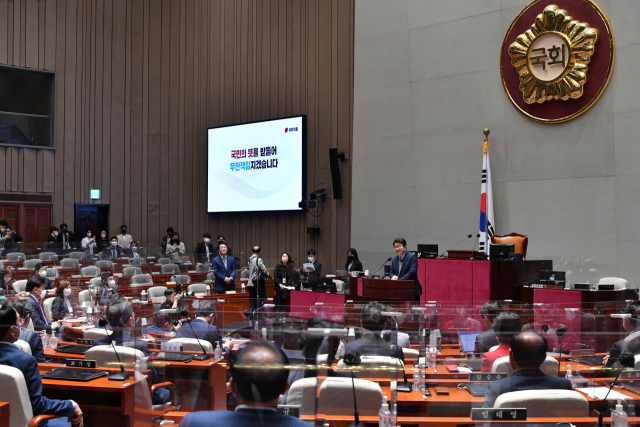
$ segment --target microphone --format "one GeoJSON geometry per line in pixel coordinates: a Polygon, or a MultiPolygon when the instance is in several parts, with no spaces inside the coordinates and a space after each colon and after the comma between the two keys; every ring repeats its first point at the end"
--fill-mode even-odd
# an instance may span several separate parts
{"type": "Polygon", "coordinates": [[[559,339],[559,345],[558,349],[559,357],[558,363],[559,361],[558,370],[558,378],[560,375],[560,366],[562,351],[562,337],[567,331],[567,329],[565,325],[561,325],[560,327],[556,329],[556,332],[555,332],[559,339]]]}
{"type": "Polygon", "coordinates": [[[479,240],[480,234],[481,233],[477,233],[477,236],[475,241],[474,244],[472,251],[472,257],[469,259],[473,260],[477,259],[476,258],[474,254],[475,252],[475,248],[479,240]]]}
{"type": "Polygon", "coordinates": [[[372,275],[373,278],[386,264],[392,260],[392,257],[389,257],[388,259],[384,261],[384,262],[372,275]]]}
{"type": "MultiPolygon", "coordinates": [[[[364,427],[364,423],[360,422],[357,407],[356,395],[355,390],[355,384],[353,370],[351,370],[352,387],[354,402],[354,422],[349,424],[348,427],[364,427]]],[[[349,366],[359,365],[361,363],[361,359],[357,352],[350,350],[345,353],[343,359],[344,363],[349,366]]]]}
{"type": "Polygon", "coordinates": [[[200,346],[203,352],[203,354],[197,356],[192,359],[193,360],[201,361],[210,359],[210,356],[205,350],[197,336],[191,324],[191,322],[188,323],[188,324],[192,331],[194,335],[194,337],[200,346]]]}
{"type": "Polygon", "coordinates": [[[605,403],[608,396],[610,392],[614,386],[624,368],[633,368],[635,364],[635,358],[633,353],[628,352],[624,352],[617,358],[609,358],[608,365],[610,361],[619,361],[622,367],[618,372],[607,393],[600,406],[600,410],[598,413],[598,421],[593,427],[604,427],[603,421],[603,417],[605,409],[605,403]]]}
{"type": "MultiPolygon", "coordinates": [[[[118,361],[120,365],[120,373],[113,374],[107,379],[113,381],[123,381],[129,378],[129,373],[125,371],[124,367],[115,348],[114,341],[111,341],[111,344],[118,361]]],[[[106,331],[107,320],[104,318],[99,318],[98,326],[104,328],[107,333],[107,338],[110,338],[107,329],[106,331]]]]}
{"type": "MultiPolygon", "coordinates": [[[[463,242],[470,238],[472,238],[472,234],[468,234],[466,238],[462,239],[461,241],[457,243],[453,246],[446,250],[445,252],[447,252],[452,249],[456,247],[462,243],[463,242]]],[[[441,255],[442,258],[444,258],[444,251],[441,255]]]]}
{"type": "MultiPolygon", "coordinates": [[[[402,367],[403,369],[403,374],[404,382],[397,384],[396,388],[397,392],[405,392],[409,393],[413,390],[411,386],[407,380],[406,371],[404,364],[404,359],[403,361],[402,367]]],[[[397,337],[399,329],[396,317],[402,313],[397,312],[382,311],[381,315],[390,317],[394,320],[396,332],[396,343],[397,341],[397,337]]],[[[401,354],[403,354],[401,348],[395,344],[396,347],[401,354]]]]}
{"type": "Polygon", "coordinates": [[[549,328],[550,327],[546,324],[542,324],[541,326],[541,330],[546,333],[548,332],[549,328]]]}

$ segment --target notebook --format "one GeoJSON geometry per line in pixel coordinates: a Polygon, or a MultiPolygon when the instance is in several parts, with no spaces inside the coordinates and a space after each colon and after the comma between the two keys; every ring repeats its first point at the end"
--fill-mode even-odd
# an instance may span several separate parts
{"type": "Polygon", "coordinates": [[[62,368],[57,368],[43,374],[40,376],[45,379],[65,380],[72,381],[88,381],[104,376],[109,375],[109,371],[100,371],[84,369],[62,368]]]}

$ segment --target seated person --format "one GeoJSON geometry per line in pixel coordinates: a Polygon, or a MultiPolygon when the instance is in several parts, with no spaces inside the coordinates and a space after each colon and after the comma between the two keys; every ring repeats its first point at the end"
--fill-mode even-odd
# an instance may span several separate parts
{"type": "Polygon", "coordinates": [[[546,358],[547,346],[546,339],[536,331],[527,331],[512,336],[510,340],[509,359],[511,367],[515,371],[512,376],[492,382],[486,395],[483,407],[492,408],[498,396],[505,393],[528,390],[542,390],[557,389],[572,390],[571,380],[544,374],[540,368],[546,358]]]}
{"type": "Polygon", "coordinates": [[[138,243],[136,241],[132,241],[129,248],[128,249],[124,251],[125,256],[129,258],[144,258],[143,250],[138,247],[138,243]]]}
{"type": "MultiPolygon", "coordinates": [[[[399,346],[400,347],[410,349],[410,338],[409,334],[400,331],[396,331],[396,321],[390,316],[387,320],[387,324],[385,330],[381,332],[381,337],[386,341],[399,346]]],[[[392,307],[387,307],[386,311],[394,312],[396,310],[392,307]]]]}
{"type": "Polygon", "coordinates": [[[217,327],[213,324],[215,319],[215,306],[209,301],[204,300],[200,302],[196,310],[196,318],[190,322],[190,326],[184,325],[179,328],[176,333],[176,338],[198,338],[210,342],[215,350],[218,342],[223,350],[229,355],[229,349],[234,343],[230,340],[224,345],[221,335],[217,330],[217,327]]]}
{"type": "Polygon", "coordinates": [[[633,353],[635,355],[640,353],[640,332],[640,318],[640,301],[636,300],[632,300],[627,302],[624,313],[631,314],[631,317],[625,317],[623,320],[623,327],[629,335],[625,338],[614,343],[610,350],[610,355],[605,356],[603,363],[607,365],[609,358],[618,358],[625,351],[633,353]]]}
{"type": "Polygon", "coordinates": [[[125,255],[122,250],[118,245],[118,238],[114,236],[110,238],[110,242],[108,246],[104,247],[100,258],[107,259],[114,259],[121,258],[125,255]]]}
{"type": "Polygon", "coordinates": [[[369,303],[362,309],[360,322],[361,326],[364,330],[361,337],[353,342],[347,343],[344,347],[344,353],[353,352],[363,356],[389,356],[398,358],[402,358],[402,351],[398,346],[393,346],[384,340],[381,335],[385,328],[387,323],[387,318],[381,314],[386,308],[381,304],[375,301],[369,303]]]}
{"type": "MultiPolygon", "coordinates": [[[[136,323],[133,308],[129,302],[120,294],[115,294],[109,297],[106,313],[106,319],[113,331],[110,335],[101,337],[94,341],[93,346],[104,345],[111,345],[114,340],[116,346],[126,346],[140,350],[147,358],[150,354],[149,347],[146,341],[134,338],[130,335],[136,323]]],[[[163,388],[155,389],[152,398],[153,405],[162,404],[168,402],[170,395],[169,391],[163,388]]],[[[152,384],[158,383],[158,374],[155,368],[151,367],[152,379],[152,384]]]]}
{"type": "Polygon", "coordinates": [[[166,336],[171,337],[175,336],[175,330],[179,329],[181,326],[180,324],[174,327],[172,320],[172,316],[168,313],[157,313],[153,316],[155,317],[155,322],[147,327],[147,332],[152,333],[161,334],[166,336]]]}
{"type": "Polygon", "coordinates": [[[490,352],[485,352],[482,357],[481,364],[481,372],[491,373],[493,364],[498,358],[507,356],[509,355],[510,341],[511,337],[521,332],[521,324],[519,316],[512,312],[501,312],[496,318],[494,322],[497,339],[499,343],[499,347],[495,350],[490,352]]]}
{"type": "Polygon", "coordinates": [[[74,306],[71,297],[71,286],[69,281],[65,280],[61,280],[56,287],[56,296],[51,306],[53,320],[61,320],[70,314],[73,314],[74,306]]]}
{"type": "Polygon", "coordinates": [[[180,423],[180,427],[233,426],[308,427],[306,422],[294,417],[277,414],[278,398],[288,389],[289,361],[283,351],[270,342],[258,340],[241,347],[232,357],[229,370],[231,374],[230,387],[239,404],[234,412],[228,411],[203,411],[188,413],[180,423]]]}
{"type": "Polygon", "coordinates": [[[44,280],[46,290],[51,290],[56,288],[46,276],[47,274],[47,267],[45,263],[43,262],[39,262],[41,263],[36,264],[34,268],[32,273],[32,277],[39,277],[43,280],[44,280]]]}
{"type": "Polygon", "coordinates": [[[0,295],[9,295],[11,296],[15,294],[15,291],[13,287],[13,283],[15,282],[14,275],[14,268],[10,266],[6,266],[4,269],[0,270],[0,295]]]}
{"type": "Polygon", "coordinates": [[[111,295],[117,294],[117,289],[115,279],[112,273],[108,271],[106,271],[101,274],[101,278],[102,282],[97,292],[98,303],[103,306],[106,306],[111,295]]]}
{"type": "Polygon", "coordinates": [[[474,345],[474,353],[485,353],[492,347],[499,345],[494,328],[494,321],[496,317],[502,310],[502,309],[498,301],[487,301],[482,307],[480,311],[480,315],[484,324],[488,329],[477,336],[474,345]]]}
{"type": "Polygon", "coordinates": [[[164,292],[164,295],[166,299],[161,305],[160,309],[177,309],[180,313],[184,308],[183,302],[180,300],[180,296],[176,292],[175,288],[168,287],[164,292]]]}
{"type": "Polygon", "coordinates": [[[57,322],[47,319],[44,312],[41,304],[46,294],[45,283],[40,277],[31,277],[27,282],[25,289],[25,291],[29,296],[29,300],[33,305],[35,309],[32,313],[32,318],[35,331],[44,331],[50,335],[61,325],[57,322]]]}
{"type": "Polygon", "coordinates": [[[38,362],[46,362],[42,342],[40,335],[36,332],[29,331],[26,327],[29,325],[32,307],[31,303],[25,298],[19,298],[14,301],[7,299],[0,300],[0,309],[9,308],[15,309],[18,314],[18,325],[20,328],[20,334],[19,339],[28,343],[32,354],[38,362]],[[26,310],[24,305],[28,305],[28,314],[25,315],[26,310]]]}
{"type": "Polygon", "coordinates": [[[304,262],[302,267],[299,272],[301,278],[305,279],[321,277],[322,264],[317,261],[316,258],[317,253],[315,249],[309,249],[307,252],[307,261],[304,262]],[[308,273],[304,271],[304,264],[313,264],[313,271],[309,272],[308,273]]]}
{"type": "Polygon", "coordinates": [[[40,426],[54,427],[61,426],[83,426],[83,414],[77,403],[71,400],[52,400],[42,395],[42,383],[37,360],[32,356],[18,349],[14,344],[19,338],[21,329],[18,325],[19,315],[13,308],[1,308],[0,313],[0,364],[17,368],[23,373],[34,416],[43,415],[57,415],[63,417],[68,417],[68,421],[64,418],[49,420],[40,426]]]}

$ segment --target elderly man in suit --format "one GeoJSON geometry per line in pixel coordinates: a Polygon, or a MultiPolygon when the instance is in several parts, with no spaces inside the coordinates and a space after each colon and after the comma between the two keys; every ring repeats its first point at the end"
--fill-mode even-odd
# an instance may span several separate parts
{"type": "Polygon", "coordinates": [[[231,291],[235,290],[234,280],[236,273],[234,258],[228,255],[228,252],[226,243],[220,243],[218,247],[219,255],[212,259],[212,268],[215,277],[214,286],[214,290],[219,294],[223,294],[227,291],[231,291]]]}
{"type": "Polygon", "coordinates": [[[389,276],[391,280],[414,280],[414,301],[419,303],[422,292],[422,287],[418,279],[417,270],[417,257],[415,254],[407,252],[407,244],[405,238],[396,238],[393,243],[394,249],[396,256],[393,258],[389,276]]]}
{"type": "Polygon", "coordinates": [[[512,376],[491,383],[486,394],[483,407],[492,408],[496,400],[501,394],[518,391],[559,389],[572,390],[571,380],[544,374],[540,368],[546,358],[547,342],[543,336],[535,331],[527,331],[511,337],[510,341],[509,358],[511,366],[515,371],[512,376]]]}

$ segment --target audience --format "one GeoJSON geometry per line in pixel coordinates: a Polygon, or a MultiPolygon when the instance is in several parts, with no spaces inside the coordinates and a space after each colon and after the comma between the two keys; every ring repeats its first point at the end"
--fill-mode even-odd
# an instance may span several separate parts
{"type": "MultiPolygon", "coordinates": [[[[396,324],[397,318],[395,321],[393,317],[387,317],[387,324],[385,330],[382,331],[381,336],[384,340],[395,345],[397,345],[402,348],[410,349],[410,337],[407,333],[397,330],[396,329],[396,324]]],[[[385,308],[386,311],[392,312],[396,311],[391,305],[385,308]]]]}
{"type": "Polygon", "coordinates": [[[0,365],[11,366],[20,370],[23,374],[32,409],[34,416],[43,415],[57,415],[61,417],[68,417],[68,421],[62,418],[47,420],[46,427],[70,426],[77,427],[83,425],[83,413],[77,403],[71,400],[52,400],[42,395],[42,382],[36,358],[18,349],[14,344],[20,338],[19,315],[13,308],[1,308],[0,313],[0,365]]]}
{"type": "Polygon", "coordinates": [[[509,355],[510,341],[511,337],[521,332],[521,324],[519,316],[512,312],[501,312],[495,319],[494,323],[495,331],[499,345],[497,349],[493,351],[484,353],[481,362],[481,372],[491,372],[493,364],[498,358],[507,356],[509,355]]]}
{"type": "Polygon", "coordinates": [[[50,230],[50,234],[47,240],[46,250],[53,252],[57,252],[59,246],[57,242],[57,236],[59,235],[59,231],[57,227],[51,227],[50,230]]]}
{"type": "Polygon", "coordinates": [[[90,229],[89,228],[86,232],[86,237],[83,238],[81,242],[81,246],[85,253],[90,254],[98,253],[96,241],[96,237],[95,237],[90,229]]]}
{"type": "Polygon", "coordinates": [[[47,277],[47,265],[43,262],[38,262],[35,266],[32,272],[32,277],[36,277],[40,278],[44,281],[46,290],[55,289],[55,287],[51,281],[47,277]]]}
{"type": "Polygon", "coordinates": [[[143,250],[138,247],[138,243],[136,241],[132,241],[129,249],[125,250],[124,255],[125,253],[125,257],[130,258],[144,258],[143,250]]]}
{"type": "Polygon", "coordinates": [[[171,226],[166,229],[167,234],[161,240],[161,255],[164,255],[166,252],[166,247],[169,242],[172,238],[174,234],[174,230],[171,226]]]}
{"type": "Polygon", "coordinates": [[[161,305],[160,309],[177,309],[179,313],[180,311],[184,310],[184,306],[179,295],[177,295],[175,288],[169,288],[164,291],[164,295],[166,299],[161,305]]]}
{"type": "Polygon", "coordinates": [[[496,335],[494,327],[494,321],[496,316],[503,310],[498,301],[487,301],[482,307],[480,311],[480,315],[484,324],[488,329],[477,336],[474,345],[474,353],[483,353],[488,352],[490,348],[499,344],[496,335]]]}
{"type": "Polygon", "coordinates": [[[60,226],[60,232],[57,237],[58,246],[64,252],[68,252],[72,251],[75,247],[75,237],[73,232],[69,230],[66,223],[62,223],[60,226]]]}
{"type": "Polygon", "coordinates": [[[178,329],[176,333],[176,338],[196,338],[210,342],[215,349],[216,345],[220,343],[224,351],[229,355],[229,350],[233,343],[231,340],[224,345],[221,335],[214,323],[216,314],[214,305],[209,301],[204,300],[200,302],[196,310],[196,318],[190,322],[190,326],[183,326],[178,329]]]}
{"type": "Polygon", "coordinates": [[[23,240],[22,236],[16,233],[16,231],[12,230],[9,225],[6,225],[4,235],[1,239],[3,245],[2,256],[6,256],[6,254],[13,252],[21,252],[21,246],[20,244],[23,240]]]}
{"type": "Polygon", "coordinates": [[[285,287],[292,286],[294,277],[293,273],[294,271],[291,256],[286,252],[281,255],[280,261],[276,266],[274,270],[274,277],[275,281],[274,290],[274,302],[276,311],[280,312],[284,312],[286,308],[286,294],[285,287]]]}
{"type": "Polygon", "coordinates": [[[614,343],[611,348],[609,354],[604,358],[603,363],[607,364],[609,358],[618,358],[624,352],[629,352],[635,354],[635,355],[640,354],[640,301],[636,300],[632,300],[627,302],[624,312],[631,315],[631,317],[624,317],[622,324],[624,329],[629,335],[625,338],[614,343]]]}
{"type": "Polygon", "coordinates": [[[209,232],[203,234],[202,241],[197,244],[194,250],[194,262],[199,265],[207,263],[211,263],[211,261],[215,255],[214,252],[214,246],[210,243],[211,239],[211,236],[209,232]]]}
{"type": "Polygon", "coordinates": [[[247,287],[249,291],[250,305],[250,316],[253,320],[253,313],[259,306],[259,299],[267,299],[265,283],[265,279],[269,276],[268,270],[261,257],[261,247],[256,245],[257,246],[252,247],[252,254],[248,261],[249,267],[249,277],[247,283],[247,287]]]}
{"type": "Polygon", "coordinates": [[[131,235],[127,233],[127,226],[123,224],[121,227],[121,234],[117,235],[117,237],[118,247],[124,252],[130,249],[131,244],[133,241],[133,239],[131,235]]]}
{"type": "Polygon", "coordinates": [[[34,307],[28,298],[18,298],[13,303],[13,307],[17,312],[21,320],[20,339],[28,343],[31,349],[32,355],[36,358],[38,362],[46,362],[45,354],[44,353],[42,340],[39,333],[28,330],[29,325],[32,321],[32,314],[34,311],[34,307]]]}
{"type": "Polygon", "coordinates": [[[63,320],[65,317],[74,312],[74,306],[71,300],[71,295],[72,291],[70,282],[66,280],[61,280],[56,287],[56,295],[52,305],[52,317],[54,321],[63,320]]]}
{"type": "Polygon", "coordinates": [[[114,236],[110,238],[110,244],[104,248],[102,253],[102,257],[108,259],[114,259],[121,258],[125,255],[122,250],[118,245],[118,237],[114,236]]]}
{"type": "Polygon", "coordinates": [[[97,292],[97,302],[103,306],[107,306],[109,299],[112,295],[117,294],[117,289],[115,279],[112,273],[108,271],[106,271],[101,274],[101,284],[97,292]]]}
{"type": "Polygon", "coordinates": [[[168,336],[175,336],[174,329],[177,330],[182,326],[179,324],[174,328],[172,323],[172,318],[171,314],[158,312],[154,316],[155,320],[154,323],[148,326],[147,331],[149,333],[154,333],[163,335],[168,336]]]}
{"type": "Polygon", "coordinates": [[[186,251],[184,243],[180,241],[180,237],[179,237],[178,233],[174,233],[174,234],[169,242],[166,246],[166,252],[169,256],[173,262],[180,264],[183,262],[182,255],[186,254],[186,251]]]}
{"type": "Polygon", "coordinates": [[[547,346],[547,341],[542,335],[535,331],[526,331],[510,337],[509,362],[514,372],[512,376],[492,382],[486,394],[483,407],[492,408],[498,396],[505,393],[518,391],[559,389],[572,390],[571,380],[544,374],[540,368],[546,358],[547,346]]]}
{"type": "Polygon", "coordinates": [[[46,317],[41,304],[46,294],[45,284],[41,277],[33,277],[28,280],[24,291],[29,295],[30,302],[34,305],[35,309],[32,314],[32,318],[35,331],[44,331],[48,334],[53,334],[53,331],[57,330],[59,326],[59,323],[48,319],[46,317]]]}
{"type": "Polygon", "coordinates": [[[110,241],[107,237],[107,235],[106,230],[102,230],[99,237],[97,238],[96,243],[97,249],[100,251],[104,251],[104,249],[109,247],[110,245],[110,241]]]}
{"type": "Polygon", "coordinates": [[[279,396],[288,390],[289,360],[283,351],[270,342],[264,341],[254,341],[244,346],[232,356],[230,363],[230,371],[231,375],[230,386],[231,390],[238,402],[235,412],[225,411],[209,411],[195,412],[187,414],[180,423],[180,427],[229,426],[239,426],[308,427],[307,423],[295,417],[281,416],[276,413],[279,396]]]}
{"type": "Polygon", "coordinates": [[[228,291],[235,291],[234,279],[236,274],[235,262],[232,256],[228,255],[226,243],[220,243],[218,248],[219,254],[212,261],[212,268],[215,277],[214,284],[214,289],[217,294],[222,294],[228,291]]]}
{"type": "Polygon", "coordinates": [[[361,337],[354,341],[346,344],[344,347],[344,354],[351,352],[356,353],[361,356],[390,356],[402,358],[402,352],[400,348],[385,341],[381,336],[387,325],[387,318],[381,314],[386,309],[383,305],[377,302],[370,302],[361,310],[360,324],[363,329],[361,337]]]}
{"type": "Polygon", "coordinates": [[[14,277],[14,268],[10,266],[5,266],[0,272],[0,295],[7,295],[11,296],[15,294],[15,291],[13,287],[13,283],[15,282],[14,277]]]}
{"type": "Polygon", "coordinates": [[[226,242],[226,238],[222,235],[218,235],[217,238],[217,242],[214,246],[214,252],[213,258],[220,255],[219,252],[219,245],[223,243],[226,245],[227,249],[227,256],[232,257],[233,257],[233,252],[226,242]]]}

